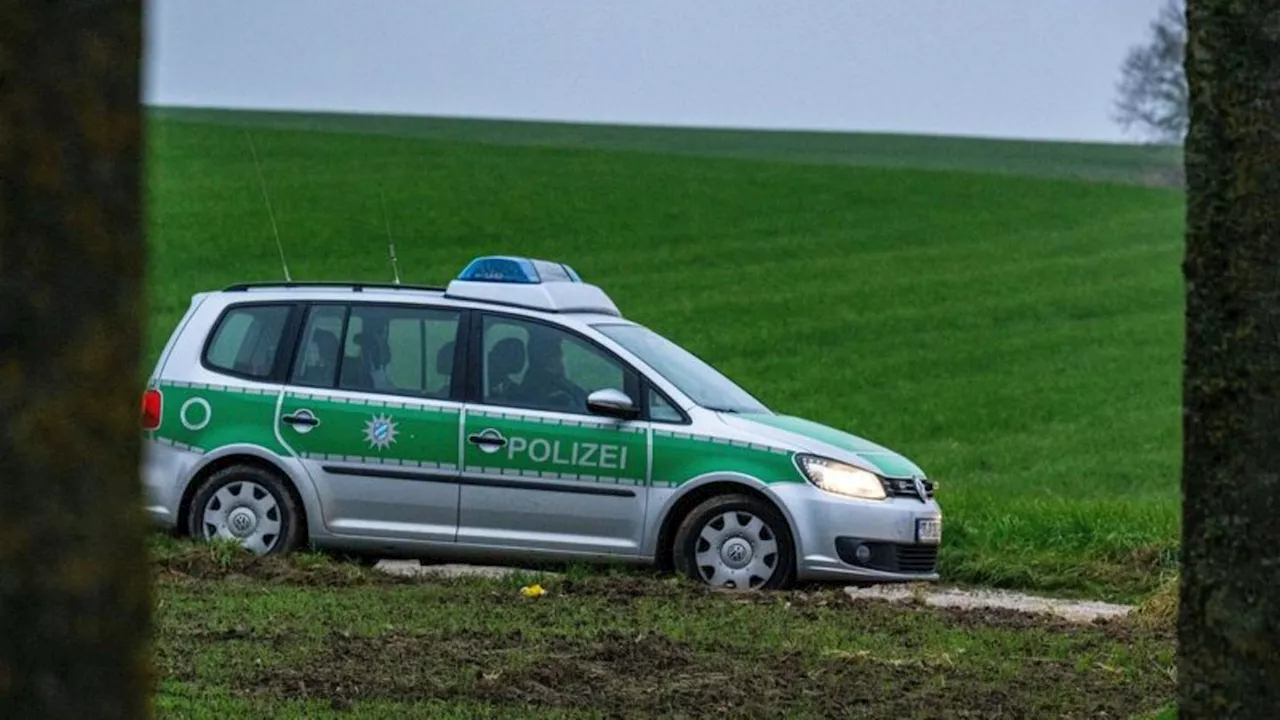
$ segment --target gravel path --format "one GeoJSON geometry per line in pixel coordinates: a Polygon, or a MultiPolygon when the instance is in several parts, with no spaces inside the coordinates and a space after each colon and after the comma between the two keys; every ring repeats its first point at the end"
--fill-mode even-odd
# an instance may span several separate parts
{"type": "Polygon", "coordinates": [[[932,587],[917,589],[910,586],[892,585],[883,585],[866,588],[849,587],[844,590],[851,598],[869,598],[882,599],[894,602],[905,602],[920,597],[925,604],[941,607],[954,607],[974,609],[1003,609],[1040,614],[1051,614],[1076,622],[1091,622],[1097,619],[1120,617],[1132,611],[1133,607],[1094,601],[1079,601],[1049,598],[1007,591],[993,590],[968,590],[953,588],[932,587]]]}
{"type": "MultiPolygon", "coordinates": [[[[468,576],[490,578],[498,578],[519,573],[532,573],[533,571],[517,567],[472,565],[466,564],[442,564],[422,565],[418,561],[382,560],[374,567],[387,573],[405,576],[437,576],[451,578],[468,576]]],[[[551,573],[539,573],[545,575],[555,575],[551,573]]]]}

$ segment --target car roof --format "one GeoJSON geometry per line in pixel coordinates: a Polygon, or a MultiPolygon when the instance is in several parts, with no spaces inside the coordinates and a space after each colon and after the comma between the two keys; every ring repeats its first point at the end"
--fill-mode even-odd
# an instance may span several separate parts
{"type": "Polygon", "coordinates": [[[504,301],[499,293],[458,297],[449,295],[447,287],[429,285],[350,281],[239,282],[218,290],[200,294],[221,296],[227,302],[236,302],[234,295],[253,296],[254,301],[337,301],[348,300],[400,304],[423,304],[435,306],[490,310],[546,319],[553,319],[568,325],[586,327],[603,322],[631,325],[635,323],[621,316],[605,295],[607,305],[596,307],[589,303],[563,309],[536,306],[515,301],[504,301]]]}

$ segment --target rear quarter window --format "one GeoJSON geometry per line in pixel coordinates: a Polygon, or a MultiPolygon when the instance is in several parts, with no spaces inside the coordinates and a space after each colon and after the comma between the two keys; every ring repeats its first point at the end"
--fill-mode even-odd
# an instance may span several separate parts
{"type": "Polygon", "coordinates": [[[228,309],[219,320],[212,333],[204,354],[204,362],[210,369],[252,379],[268,379],[272,374],[291,309],[291,305],[273,304],[274,305],[239,306],[228,309]]]}

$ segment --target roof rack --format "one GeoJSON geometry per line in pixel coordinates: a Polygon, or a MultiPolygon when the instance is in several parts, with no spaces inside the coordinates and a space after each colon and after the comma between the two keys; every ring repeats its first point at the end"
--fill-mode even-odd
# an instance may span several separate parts
{"type": "Polygon", "coordinates": [[[380,282],[340,281],[268,281],[237,283],[224,288],[223,292],[243,292],[252,289],[289,288],[342,288],[361,293],[364,289],[424,291],[442,294],[446,298],[527,308],[556,313],[597,313],[622,316],[616,305],[601,288],[584,282],[573,268],[561,263],[516,256],[482,256],[474,259],[446,286],[420,285],[380,282]]]}
{"type": "Polygon", "coordinates": [[[395,283],[348,281],[298,281],[276,282],[250,282],[233,284],[224,288],[223,292],[243,292],[251,289],[274,288],[312,288],[327,287],[350,288],[355,292],[361,292],[366,288],[382,290],[405,290],[443,292],[446,288],[441,286],[395,283]]]}

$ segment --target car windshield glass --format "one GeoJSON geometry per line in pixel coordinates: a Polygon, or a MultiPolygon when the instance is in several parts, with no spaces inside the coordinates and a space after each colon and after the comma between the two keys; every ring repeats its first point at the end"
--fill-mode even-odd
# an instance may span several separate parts
{"type": "Polygon", "coordinates": [[[699,405],[707,409],[724,412],[753,413],[767,413],[768,409],[748,393],[718,371],[688,351],[647,328],[638,325],[598,324],[595,328],[637,356],[699,405]]]}

